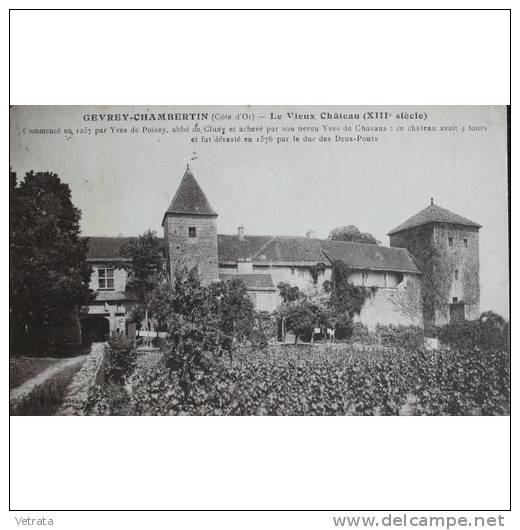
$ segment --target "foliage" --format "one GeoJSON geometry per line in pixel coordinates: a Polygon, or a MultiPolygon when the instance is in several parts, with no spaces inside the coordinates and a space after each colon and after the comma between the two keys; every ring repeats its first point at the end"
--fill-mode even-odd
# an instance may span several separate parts
{"type": "Polygon", "coordinates": [[[72,312],[91,301],[93,294],[89,288],[91,269],[86,260],[88,241],[80,238],[80,224],[81,212],[72,204],[70,187],[63,183],[56,174],[49,172],[36,172],[30,171],[18,185],[15,172],[10,172],[10,339],[11,352],[28,351],[32,348],[54,349],[63,339],[62,327],[72,312]]]}
{"type": "Polygon", "coordinates": [[[317,307],[304,299],[295,304],[288,307],[285,313],[285,319],[286,329],[294,333],[296,342],[301,335],[310,335],[312,333],[312,329],[317,325],[317,307]]]}
{"type": "Polygon", "coordinates": [[[277,285],[282,301],[281,307],[279,309],[279,315],[283,317],[284,321],[285,330],[294,333],[295,337],[295,344],[301,336],[306,340],[313,340],[315,328],[322,328],[334,327],[335,321],[332,314],[330,304],[330,294],[324,291],[323,287],[316,284],[307,292],[300,291],[298,287],[282,282],[277,285]]]}
{"type": "Polygon", "coordinates": [[[422,348],[424,344],[424,332],[422,327],[416,326],[390,325],[384,325],[378,324],[372,332],[366,326],[360,322],[356,322],[353,326],[353,330],[350,339],[353,342],[361,343],[367,345],[376,345],[391,348],[397,351],[409,351],[418,350],[422,348]]]}
{"type": "Polygon", "coordinates": [[[86,415],[102,415],[121,416],[130,415],[129,406],[129,397],[125,387],[119,384],[109,382],[103,385],[97,385],[92,388],[84,405],[84,411],[86,415]]]}
{"type": "Polygon", "coordinates": [[[151,305],[159,321],[165,325],[168,331],[168,337],[165,342],[165,361],[169,367],[179,372],[183,390],[188,393],[197,370],[209,370],[215,359],[226,353],[230,358],[236,347],[252,336],[255,317],[252,304],[242,280],[234,279],[204,287],[195,269],[178,269],[175,273],[172,285],[161,286],[155,293],[151,305]]]}
{"type": "MultiPolygon", "coordinates": [[[[413,256],[423,274],[421,287],[424,318],[427,327],[434,317],[436,312],[439,312],[447,318],[449,309],[449,292],[452,284],[453,264],[449,253],[445,252],[445,248],[439,242],[435,242],[431,227],[426,225],[417,227],[408,232],[406,246],[413,256]]],[[[431,329],[427,329],[428,334],[431,329]]]]}
{"type": "Polygon", "coordinates": [[[287,305],[297,301],[301,298],[301,294],[299,289],[297,286],[293,286],[288,283],[284,282],[280,282],[277,286],[278,291],[283,303],[287,305]]]}
{"type": "Polygon", "coordinates": [[[332,313],[335,319],[335,326],[338,332],[337,336],[340,338],[351,336],[354,316],[360,314],[366,299],[374,294],[376,289],[352,284],[349,280],[351,272],[350,268],[344,263],[340,261],[333,262],[332,280],[330,286],[330,305],[332,313]]]}
{"type": "MultiPolygon", "coordinates": [[[[165,278],[165,262],[163,245],[157,236],[155,231],[149,230],[137,237],[131,238],[123,245],[119,251],[120,256],[128,260],[119,264],[129,272],[129,277],[127,283],[128,290],[137,292],[144,307],[144,321],[145,329],[148,330],[148,324],[150,304],[150,296],[154,289],[158,287],[165,278]]],[[[134,317],[139,316],[135,312],[134,317]]]]}
{"type": "Polygon", "coordinates": [[[369,244],[381,244],[372,234],[365,232],[361,232],[357,226],[353,225],[344,226],[335,228],[330,232],[329,236],[329,240],[364,243],[369,244]]]}
{"type": "Polygon", "coordinates": [[[271,313],[267,311],[257,311],[254,315],[254,322],[252,331],[249,338],[253,346],[263,349],[267,347],[270,341],[276,338],[278,334],[278,313],[271,313]]]}
{"type": "Polygon", "coordinates": [[[221,339],[221,348],[228,352],[231,351],[236,343],[241,344],[250,338],[252,334],[254,322],[254,308],[251,300],[247,293],[245,285],[241,279],[235,278],[231,278],[226,281],[218,282],[214,283],[209,286],[209,296],[212,303],[212,310],[217,316],[221,339]]]}
{"type": "Polygon", "coordinates": [[[134,343],[126,338],[123,334],[115,333],[108,339],[108,357],[107,376],[110,381],[117,383],[121,383],[134,369],[136,360],[136,354],[134,348],[134,343]]]}
{"type": "Polygon", "coordinates": [[[378,324],[375,329],[375,333],[379,338],[381,345],[395,348],[404,351],[417,350],[422,348],[424,344],[424,332],[422,327],[416,326],[392,325],[382,325],[378,324]]]}
{"type": "Polygon", "coordinates": [[[319,277],[324,274],[325,268],[326,268],[324,263],[319,263],[315,265],[313,265],[308,267],[309,272],[315,285],[318,284],[319,277]]]}
{"type": "Polygon", "coordinates": [[[137,329],[140,329],[141,323],[145,320],[146,312],[144,307],[140,304],[136,304],[128,308],[129,317],[128,318],[129,322],[132,322],[136,324],[137,329]]]}
{"type": "Polygon", "coordinates": [[[445,344],[455,348],[470,348],[487,349],[492,348],[509,349],[509,326],[501,316],[491,311],[488,311],[481,314],[478,320],[457,322],[448,324],[438,329],[438,338],[445,344]]]}
{"type": "Polygon", "coordinates": [[[344,344],[340,350],[329,346],[309,353],[259,352],[239,352],[231,363],[216,359],[209,371],[195,370],[189,394],[183,392],[181,374],[175,370],[169,370],[162,364],[137,370],[127,382],[127,399],[121,400],[118,394],[112,400],[102,393],[96,407],[90,406],[91,413],[126,413],[140,415],[410,415],[509,415],[510,399],[509,353],[500,350],[478,351],[473,350],[428,352],[422,349],[391,354],[386,350],[375,347],[367,347],[360,350],[344,344]],[[115,401],[121,402],[121,409],[114,412],[115,401]]]}
{"type": "Polygon", "coordinates": [[[119,256],[130,260],[122,263],[130,274],[127,283],[128,288],[139,293],[146,293],[154,289],[164,276],[164,252],[162,242],[157,236],[155,231],[149,230],[136,237],[131,238],[119,249],[119,256]]]}

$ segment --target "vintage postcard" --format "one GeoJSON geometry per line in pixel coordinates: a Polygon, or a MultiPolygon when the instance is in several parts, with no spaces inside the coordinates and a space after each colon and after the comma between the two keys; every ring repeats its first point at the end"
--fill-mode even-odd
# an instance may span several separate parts
{"type": "Polygon", "coordinates": [[[509,415],[510,409],[508,165],[508,108],[495,106],[313,106],[161,107],[15,106],[10,110],[10,412],[14,415],[509,415]]]}

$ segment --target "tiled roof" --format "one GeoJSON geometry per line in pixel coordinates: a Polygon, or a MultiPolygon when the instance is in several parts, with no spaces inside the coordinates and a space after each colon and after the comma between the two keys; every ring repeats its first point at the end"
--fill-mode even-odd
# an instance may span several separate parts
{"type": "Polygon", "coordinates": [[[241,259],[250,259],[255,262],[278,263],[300,263],[305,262],[314,263],[327,262],[320,248],[319,240],[301,236],[246,236],[241,240],[235,235],[226,235],[218,234],[218,241],[219,263],[235,262],[241,259]]]}
{"type": "Polygon", "coordinates": [[[388,235],[419,226],[432,223],[446,223],[480,228],[480,225],[470,220],[432,203],[426,208],[422,210],[389,232],[388,235]]]}
{"type": "Polygon", "coordinates": [[[121,258],[119,251],[122,246],[132,238],[129,237],[88,237],[88,248],[87,259],[114,259],[121,258]]]}
{"type": "Polygon", "coordinates": [[[224,281],[234,278],[237,278],[243,281],[245,285],[247,290],[261,290],[274,291],[276,290],[272,281],[272,278],[270,274],[230,274],[220,273],[219,278],[224,281]]]}
{"type": "MultiPolygon", "coordinates": [[[[88,246],[87,259],[94,261],[99,260],[122,260],[127,258],[121,257],[119,253],[122,246],[133,238],[131,237],[85,237],[81,239],[88,239],[88,246]]],[[[160,242],[164,244],[164,238],[158,238],[160,242]]]]}
{"type": "MultiPolygon", "coordinates": [[[[300,236],[245,236],[243,240],[239,239],[237,235],[228,235],[218,234],[218,255],[220,264],[235,264],[238,260],[251,259],[255,264],[269,263],[310,265],[337,260],[344,261],[350,268],[419,272],[417,265],[406,249],[387,247],[367,244],[337,241],[322,240],[300,236]]],[[[89,260],[104,260],[108,261],[119,258],[119,248],[131,238],[125,237],[89,237],[89,260]]]]}
{"type": "Polygon", "coordinates": [[[192,214],[210,216],[217,216],[217,214],[210,204],[206,196],[199,185],[188,166],[175,195],[169,207],[166,211],[165,215],[169,213],[176,214],[192,214]]]}
{"type": "Polygon", "coordinates": [[[219,263],[233,262],[234,263],[241,259],[251,258],[259,252],[272,238],[272,236],[245,236],[243,240],[240,240],[237,235],[230,235],[218,234],[218,253],[219,263]]]}
{"type": "Polygon", "coordinates": [[[389,271],[409,272],[420,273],[419,268],[410,254],[406,249],[381,246],[377,245],[349,242],[322,240],[320,243],[323,251],[332,262],[339,260],[343,262],[352,269],[361,269],[389,271]]]}

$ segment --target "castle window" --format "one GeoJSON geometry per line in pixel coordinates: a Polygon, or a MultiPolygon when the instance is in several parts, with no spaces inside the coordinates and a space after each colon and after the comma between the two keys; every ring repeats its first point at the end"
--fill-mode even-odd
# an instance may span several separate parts
{"type": "Polygon", "coordinates": [[[464,247],[467,248],[468,246],[468,241],[465,237],[463,240],[464,247]]]}
{"type": "Polygon", "coordinates": [[[110,290],[114,290],[114,268],[98,268],[98,289],[110,290]]]}
{"type": "Polygon", "coordinates": [[[452,248],[453,244],[453,237],[449,237],[448,240],[449,246],[451,246],[452,248]]]}
{"type": "Polygon", "coordinates": [[[196,238],[196,227],[189,227],[188,230],[188,234],[190,238],[196,238]]]}
{"type": "Polygon", "coordinates": [[[459,278],[459,271],[457,270],[454,271],[455,280],[458,280],[459,278]]]}

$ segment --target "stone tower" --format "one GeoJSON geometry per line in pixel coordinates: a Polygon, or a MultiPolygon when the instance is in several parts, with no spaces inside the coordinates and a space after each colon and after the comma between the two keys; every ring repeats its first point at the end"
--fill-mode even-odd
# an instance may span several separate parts
{"type": "Polygon", "coordinates": [[[388,233],[391,247],[407,248],[417,262],[423,273],[422,289],[423,293],[423,309],[426,333],[432,333],[436,327],[451,322],[465,319],[470,320],[478,318],[480,298],[479,265],[479,233],[480,225],[434,204],[433,198],[430,205],[388,233]]]}
{"type": "Polygon", "coordinates": [[[172,276],[177,269],[186,267],[191,269],[196,266],[204,286],[218,279],[217,218],[217,214],[211,206],[188,165],[177,191],[169,207],[164,214],[162,225],[164,230],[164,237],[167,247],[169,272],[172,276]]]}

